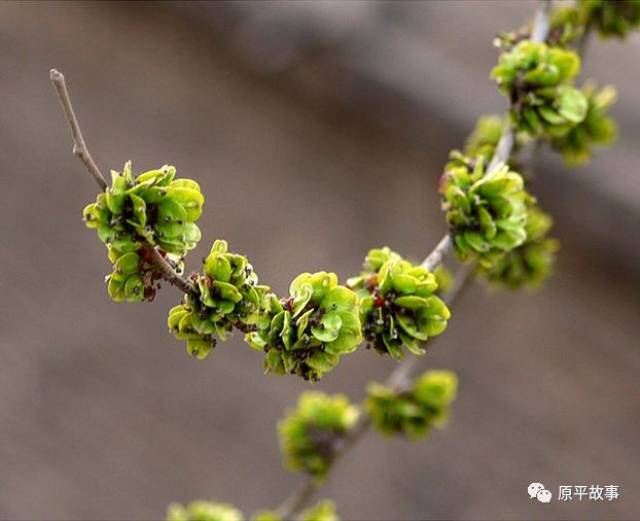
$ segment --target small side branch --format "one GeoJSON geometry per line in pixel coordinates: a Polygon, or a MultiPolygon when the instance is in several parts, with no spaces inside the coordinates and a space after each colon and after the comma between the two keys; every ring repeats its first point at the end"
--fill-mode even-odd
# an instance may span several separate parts
{"type": "Polygon", "coordinates": [[[513,126],[508,120],[505,124],[502,134],[488,168],[487,173],[493,172],[498,166],[507,162],[513,149],[515,138],[513,126]]]}
{"type": "Polygon", "coordinates": [[[299,488],[294,491],[276,510],[278,517],[285,521],[291,520],[295,514],[301,511],[310,500],[316,490],[320,487],[320,483],[309,476],[307,476],[301,484],[299,488]]]}
{"type": "Polygon", "coordinates": [[[84,164],[102,191],[106,191],[107,187],[107,183],[101,171],[97,166],[87,148],[74,111],[64,77],[62,73],[55,69],[50,69],[50,79],[62,106],[65,115],[70,126],[74,141],[73,150],[73,154],[79,158],[84,164]]]}
{"type": "Polygon", "coordinates": [[[549,15],[551,4],[551,0],[539,0],[540,5],[535,14],[530,38],[532,42],[540,43],[545,41],[549,32],[549,23],[550,25],[549,15]]]}
{"type": "Polygon", "coordinates": [[[176,271],[160,253],[156,247],[148,247],[155,264],[162,273],[164,280],[187,294],[193,293],[194,289],[191,283],[186,279],[177,273],[176,271]]]}

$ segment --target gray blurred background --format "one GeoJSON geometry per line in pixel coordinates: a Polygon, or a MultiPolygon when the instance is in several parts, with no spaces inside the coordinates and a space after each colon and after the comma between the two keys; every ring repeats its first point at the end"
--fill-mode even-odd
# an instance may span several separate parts
{"type": "MultiPolygon", "coordinates": [[[[297,2],[275,3],[0,3],[0,246],[0,519],[160,519],[169,501],[208,498],[232,502],[247,512],[277,504],[300,479],[282,470],[274,422],[307,385],[292,378],[262,376],[262,358],[237,337],[219,347],[206,362],[193,361],[165,330],[166,311],[180,296],[168,286],[152,305],[116,305],[108,300],[102,279],[109,269],[104,248],[80,220],[82,207],[96,196],[96,186],[71,153],[70,135],[48,80],[49,67],[64,71],[89,145],[101,169],[118,168],[129,158],[137,171],[172,163],[181,175],[198,179],[207,198],[201,223],[204,239],[187,264],[194,270],[214,238],[226,238],[233,249],[248,254],[263,279],[281,293],[299,271],[335,270],[342,278],[357,272],[368,248],[385,244],[416,260],[422,259],[445,230],[435,189],[449,149],[459,147],[479,114],[507,107],[487,76],[497,57],[490,40],[501,30],[518,27],[533,13],[534,2],[297,2]]],[[[624,43],[593,41],[588,50],[586,75],[618,86],[620,101],[615,109],[622,138],[586,168],[567,171],[556,157],[543,152],[534,189],[555,217],[562,247],[555,277],[538,294],[491,293],[479,282],[460,300],[449,328],[425,365],[457,371],[462,382],[451,425],[418,445],[370,434],[341,464],[320,497],[334,497],[343,519],[640,519],[640,352],[640,189],[639,36],[624,43]],[[531,481],[541,481],[557,495],[558,485],[618,484],[622,495],[616,502],[532,503],[525,491],[531,481]]],[[[361,398],[366,381],[384,378],[395,363],[363,350],[349,356],[316,387],[361,398]]]]}

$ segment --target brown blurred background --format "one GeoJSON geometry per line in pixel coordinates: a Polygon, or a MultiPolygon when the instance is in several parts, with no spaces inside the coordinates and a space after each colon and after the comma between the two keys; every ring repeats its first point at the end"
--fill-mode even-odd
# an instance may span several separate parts
{"type": "MultiPolygon", "coordinates": [[[[171,162],[181,175],[198,179],[208,199],[201,223],[204,239],[187,264],[193,270],[215,237],[227,238],[232,248],[249,255],[262,278],[281,293],[299,271],[335,270],[342,278],[357,272],[368,248],[385,244],[416,260],[424,257],[445,230],[435,187],[449,148],[459,147],[479,114],[506,108],[487,75],[497,56],[490,41],[500,30],[518,27],[533,13],[534,2],[297,2],[275,3],[0,3],[0,245],[0,519],[160,519],[169,501],[208,498],[232,502],[247,512],[277,504],[300,479],[282,470],[274,423],[307,385],[294,379],[262,376],[261,357],[237,337],[219,347],[207,362],[192,361],[165,329],[166,310],[180,299],[176,291],[167,287],[152,305],[117,305],[109,301],[101,278],[109,269],[104,248],[80,220],[81,208],[96,196],[96,186],[71,153],[70,135],[48,80],[48,69],[55,66],[65,73],[90,149],[102,169],[119,168],[129,158],[138,171],[171,162]]],[[[478,282],[460,301],[448,331],[425,364],[457,371],[462,382],[451,425],[418,445],[371,435],[342,462],[320,497],[334,497],[343,519],[640,519],[640,351],[640,240],[640,149],[639,36],[622,43],[593,41],[588,50],[586,74],[618,86],[621,139],[588,167],[568,172],[556,157],[543,153],[534,190],[557,219],[556,233],[563,245],[555,276],[540,294],[490,293],[478,282]],[[557,495],[558,485],[619,484],[622,497],[615,502],[533,503],[525,491],[531,481],[541,481],[557,495]]],[[[383,378],[395,364],[364,350],[350,356],[316,387],[361,398],[366,381],[383,378]]]]}

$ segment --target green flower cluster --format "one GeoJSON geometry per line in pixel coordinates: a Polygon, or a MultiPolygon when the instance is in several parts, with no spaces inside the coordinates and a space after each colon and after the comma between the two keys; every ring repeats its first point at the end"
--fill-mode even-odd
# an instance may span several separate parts
{"type": "Polygon", "coordinates": [[[540,286],[548,277],[551,273],[559,243],[556,239],[549,238],[548,234],[552,227],[553,223],[551,216],[544,212],[538,207],[534,205],[528,208],[527,215],[527,220],[525,228],[527,237],[523,244],[507,253],[499,259],[488,269],[480,268],[480,273],[486,276],[492,283],[512,289],[517,289],[524,286],[534,288],[540,286]]]}
{"type": "Polygon", "coordinates": [[[574,43],[583,35],[585,30],[583,17],[579,11],[574,6],[563,6],[552,10],[550,18],[549,34],[546,41],[549,45],[566,47],[574,43]]]}
{"type": "Polygon", "coordinates": [[[383,433],[389,435],[401,434],[413,440],[423,437],[429,432],[432,426],[441,427],[447,420],[451,403],[455,398],[457,390],[457,378],[454,373],[444,370],[433,370],[425,373],[417,379],[409,390],[403,392],[399,392],[382,385],[374,383],[369,385],[367,394],[366,407],[374,426],[383,433]]]}
{"type": "Polygon", "coordinates": [[[615,37],[622,38],[626,37],[628,33],[640,27],[640,0],[579,0],[577,4],[577,9],[584,24],[595,26],[602,37],[615,37]]]}
{"type": "Polygon", "coordinates": [[[560,137],[585,118],[587,109],[587,102],[582,92],[570,84],[580,69],[580,59],[575,52],[526,40],[519,43],[509,51],[501,54],[498,64],[492,71],[491,75],[496,81],[501,92],[509,97],[511,102],[510,116],[516,129],[534,136],[553,137],[560,137]]]}
{"type": "Polygon", "coordinates": [[[167,512],[167,521],[243,521],[244,517],[240,511],[230,504],[204,501],[201,500],[192,502],[186,506],[176,503],[170,505],[167,512]]]}
{"type": "Polygon", "coordinates": [[[444,302],[435,294],[438,288],[435,275],[422,266],[416,266],[405,260],[398,254],[386,248],[370,250],[365,260],[363,274],[348,280],[348,285],[356,290],[359,296],[364,335],[368,346],[383,354],[389,354],[396,359],[403,358],[402,344],[415,355],[422,355],[426,351],[419,345],[432,337],[441,334],[446,328],[451,313],[444,302]]]}
{"type": "Polygon", "coordinates": [[[610,144],[615,140],[617,129],[615,122],[608,114],[608,110],[615,101],[616,97],[616,90],[610,85],[599,90],[592,84],[588,84],[583,87],[582,91],[587,101],[588,106],[585,119],[580,123],[572,128],[568,133],[561,137],[553,138],[551,142],[552,147],[561,153],[566,163],[570,165],[578,165],[586,162],[592,157],[592,147],[596,145],[605,146],[610,144]]]}
{"type": "Polygon", "coordinates": [[[169,313],[168,324],[170,331],[180,340],[187,340],[187,353],[200,359],[206,358],[215,345],[216,339],[225,340],[235,327],[245,332],[255,330],[269,287],[258,284],[258,278],[246,256],[229,252],[227,242],[223,240],[216,240],[204,262],[203,274],[194,274],[191,278],[195,289],[193,294],[186,295],[183,303],[171,309],[169,313]]]}
{"type": "Polygon", "coordinates": [[[112,185],[105,192],[98,195],[96,202],[88,205],[82,213],[87,226],[96,230],[100,239],[108,247],[108,257],[114,265],[114,272],[107,278],[109,295],[115,300],[141,301],[145,298],[150,299],[155,295],[155,284],[160,276],[153,276],[153,263],[147,248],[157,246],[173,267],[181,271],[181,260],[188,251],[196,246],[201,236],[200,231],[195,222],[200,216],[204,199],[196,182],[189,179],[175,179],[176,169],[170,165],[133,176],[131,162],[126,162],[122,174],[112,170],[112,185]]]}
{"type": "Polygon", "coordinates": [[[281,448],[287,467],[294,471],[304,471],[319,480],[323,479],[331,464],[334,454],[335,442],[346,435],[355,426],[360,414],[358,408],[350,403],[345,395],[339,395],[329,396],[324,393],[308,391],[300,395],[296,409],[290,412],[278,425],[281,448]]]}
{"type": "Polygon", "coordinates": [[[526,202],[530,197],[525,190],[522,177],[503,164],[485,175],[485,162],[480,155],[477,160],[473,160],[457,152],[452,152],[450,162],[447,166],[440,182],[440,190],[443,196],[443,208],[452,233],[456,250],[462,261],[475,257],[481,266],[489,267],[502,255],[523,243],[526,238],[525,226],[526,220],[526,202]]]}
{"type": "Polygon", "coordinates": [[[302,273],[290,285],[290,297],[279,302],[272,294],[265,299],[260,319],[256,323],[256,331],[247,333],[246,340],[253,348],[266,352],[265,365],[268,372],[279,374],[295,374],[307,380],[316,381],[338,364],[341,356],[355,351],[362,339],[358,300],[356,294],[351,290],[338,284],[337,277],[334,273],[319,272],[314,274],[302,273]]]}
{"type": "MultiPolygon", "coordinates": [[[[324,500],[305,510],[298,515],[296,519],[300,521],[340,521],[340,519],[336,512],[336,508],[334,502],[329,500],[324,500]]],[[[253,521],[287,521],[275,512],[266,510],[254,514],[251,519],[253,521]]]]}

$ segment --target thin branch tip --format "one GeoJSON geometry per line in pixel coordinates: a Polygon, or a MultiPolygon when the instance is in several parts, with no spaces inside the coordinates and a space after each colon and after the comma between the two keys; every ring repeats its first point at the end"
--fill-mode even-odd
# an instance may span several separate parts
{"type": "Polygon", "coordinates": [[[50,69],[50,79],[72,132],[73,140],[74,144],[73,149],[73,154],[81,160],[89,173],[94,179],[102,191],[106,191],[108,185],[105,178],[93,159],[86,145],[76,116],[73,107],[65,80],[64,75],[56,69],[50,69]]]}
{"type": "Polygon", "coordinates": [[[64,82],[64,75],[58,70],[54,68],[53,68],[49,70],[50,76],[50,80],[53,82],[64,82]]]}

